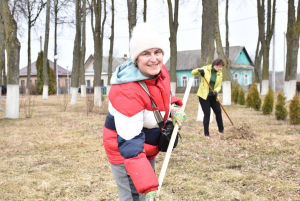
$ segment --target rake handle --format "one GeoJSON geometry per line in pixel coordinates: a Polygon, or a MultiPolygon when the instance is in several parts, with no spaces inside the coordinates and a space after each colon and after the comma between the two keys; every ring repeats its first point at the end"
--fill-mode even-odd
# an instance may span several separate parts
{"type": "MultiPolygon", "coordinates": [[[[222,105],[217,97],[216,98],[220,105],[223,110],[227,116],[233,126],[234,126],[234,125],[229,116],[222,105]]],[[[211,90],[214,95],[216,95],[214,91],[204,76],[203,77],[204,79],[211,90]]]]}
{"type": "MultiPolygon", "coordinates": [[[[159,185],[157,193],[159,195],[166,172],[169,161],[174,145],[177,134],[179,127],[177,123],[176,123],[174,127],[167,151],[163,164],[161,170],[159,177],[159,185]]],[[[193,78],[190,78],[187,86],[186,89],[183,99],[183,104],[181,108],[184,111],[187,101],[190,91],[193,82],[193,78]]]]}

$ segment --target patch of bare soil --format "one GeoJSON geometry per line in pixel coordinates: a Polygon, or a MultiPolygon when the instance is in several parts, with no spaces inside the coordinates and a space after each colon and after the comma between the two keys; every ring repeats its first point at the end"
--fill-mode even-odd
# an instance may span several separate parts
{"type": "Polygon", "coordinates": [[[233,126],[226,130],[226,133],[223,135],[221,135],[221,139],[223,140],[238,139],[253,139],[255,137],[255,133],[251,130],[251,125],[248,123],[241,123],[241,124],[234,126],[233,126]]]}

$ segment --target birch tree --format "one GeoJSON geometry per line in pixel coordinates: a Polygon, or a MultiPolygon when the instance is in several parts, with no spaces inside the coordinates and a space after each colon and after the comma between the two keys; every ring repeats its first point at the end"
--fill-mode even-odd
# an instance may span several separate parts
{"type": "Polygon", "coordinates": [[[273,0],[273,3],[271,3],[271,0],[267,0],[267,11],[266,15],[267,17],[266,21],[267,23],[265,25],[265,0],[257,0],[257,12],[258,16],[259,38],[262,45],[263,53],[263,59],[262,80],[262,85],[261,94],[263,95],[267,94],[267,93],[269,89],[269,56],[270,44],[273,34],[275,22],[275,16],[276,0],[273,0]]]}
{"type": "Polygon", "coordinates": [[[27,40],[28,45],[27,50],[27,77],[26,90],[26,94],[28,94],[29,90],[30,87],[32,83],[31,82],[31,29],[35,24],[41,12],[45,6],[47,4],[42,1],[34,0],[20,0],[18,6],[17,6],[20,12],[27,21],[27,28],[28,28],[27,32],[28,32],[27,40]]]}
{"type": "Polygon", "coordinates": [[[114,39],[114,21],[115,13],[114,15],[115,10],[114,5],[114,0],[111,0],[111,18],[112,16],[111,23],[111,35],[109,39],[110,39],[110,47],[109,51],[108,68],[108,75],[107,92],[106,90],[108,96],[111,86],[110,80],[112,75],[112,71],[113,55],[114,39]]]}
{"type": "Polygon", "coordinates": [[[7,90],[6,103],[5,118],[15,119],[19,118],[19,72],[20,50],[21,46],[19,41],[17,37],[17,24],[12,15],[9,8],[8,4],[8,0],[1,0],[0,3],[1,13],[4,23],[5,30],[6,42],[5,46],[7,54],[7,73],[8,71],[7,80],[7,90]]]}
{"type": "Polygon", "coordinates": [[[44,78],[43,95],[43,99],[48,99],[49,84],[48,71],[48,47],[49,39],[50,21],[50,16],[51,0],[47,0],[46,20],[45,31],[44,49],[43,58],[43,72],[44,78]]]}
{"type": "Polygon", "coordinates": [[[284,87],[286,96],[287,97],[286,101],[292,100],[295,94],[296,88],[297,71],[298,59],[299,42],[300,24],[300,0],[298,0],[297,11],[297,13],[295,11],[295,5],[294,0],[288,0],[288,20],[286,36],[287,46],[286,62],[285,79],[284,87]],[[297,18],[294,16],[297,14],[297,18]]]}
{"type": "Polygon", "coordinates": [[[76,26],[76,30],[74,42],[73,57],[72,77],[71,78],[71,93],[72,95],[71,100],[71,104],[73,105],[77,103],[78,92],[79,82],[80,62],[81,34],[81,25],[80,6],[80,1],[82,0],[75,0],[75,8],[76,26]]]}

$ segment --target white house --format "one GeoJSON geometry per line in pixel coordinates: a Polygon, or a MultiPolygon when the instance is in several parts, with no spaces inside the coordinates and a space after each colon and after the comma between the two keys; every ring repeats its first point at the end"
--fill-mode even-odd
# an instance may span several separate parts
{"type": "MultiPolygon", "coordinates": [[[[90,55],[88,59],[86,61],[84,65],[85,70],[85,74],[86,86],[89,87],[94,85],[94,56],[92,55],[90,55]]],[[[107,87],[108,79],[108,61],[109,57],[104,55],[102,65],[101,82],[101,86],[107,87]]],[[[126,54],[125,53],[124,57],[115,57],[113,58],[112,71],[113,72],[115,71],[117,67],[123,63],[128,59],[126,54]]]]}

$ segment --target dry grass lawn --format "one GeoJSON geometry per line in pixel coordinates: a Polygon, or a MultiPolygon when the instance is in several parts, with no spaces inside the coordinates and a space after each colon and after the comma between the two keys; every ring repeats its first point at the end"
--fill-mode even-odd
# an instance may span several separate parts
{"type": "MultiPolygon", "coordinates": [[[[257,111],[238,105],[224,106],[235,126],[232,125],[223,111],[223,118],[226,132],[223,136],[217,135],[217,126],[215,120],[210,124],[211,139],[205,139],[201,122],[196,122],[198,107],[198,100],[195,94],[190,94],[186,108],[188,119],[184,127],[181,131],[182,140],[172,154],[161,191],[161,200],[191,200],[226,200],[239,201],[246,200],[257,201],[272,200],[293,201],[300,200],[300,125],[290,125],[288,120],[284,121],[277,121],[274,115],[263,115],[261,111],[257,111]],[[252,135],[241,137],[241,132],[252,135]]],[[[87,103],[85,98],[79,97],[76,105],[68,105],[64,112],[64,99],[68,98],[68,104],[70,97],[60,96],[50,96],[48,100],[42,100],[41,96],[31,97],[32,109],[32,118],[26,118],[24,103],[29,97],[21,97],[20,119],[14,120],[4,119],[4,111],[0,111],[0,200],[70,200],[74,201],[89,200],[111,201],[118,200],[117,189],[110,170],[110,165],[106,157],[102,141],[102,131],[107,109],[107,96],[103,108],[92,108],[93,112],[87,112],[87,103]]],[[[156,171],[158,176],[164,158],[165,153],[160,153],[157,158],[156,171]]],[[[1,97],[2,109],[5,109],[5,97],[1,97]]]]}

